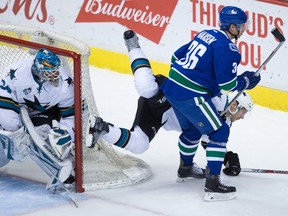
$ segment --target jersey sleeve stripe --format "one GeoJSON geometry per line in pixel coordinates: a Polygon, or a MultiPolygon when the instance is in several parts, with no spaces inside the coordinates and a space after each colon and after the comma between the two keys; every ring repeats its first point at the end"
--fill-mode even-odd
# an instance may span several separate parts
{"type": "Polygon", "coordinates": [[[191,80],[182,74],[178,72],[175,68],[171,68],[170,72],[169,73],[169,79],[176,82],[177,83],[181,84],[184,87],[192,91],[203,94],[211,94],[211,93],[208,89],[197,83],[191,80]]]}
{"type": "Polygon", "coordinates": [[[237,77],[234,78],[234,79],[228,82],[223,84],[219,84],[220,88],[221,89],[226,91],[230,91],[236,87],[237,85],[237,77]]]}
{"type": "Polygon", "coordinates": [[[4,109],[11,110],[15,111],[16,113],[20,113],[19,103],[15,101],[10,98],[0,96],[0,108],[4,109]]]}
{"type": "Polygon", "coordinates": [[[59,107],[61,116],[65,118],[66,117],[74,116],[74,112],[75,114],[74,109],[74,105],[70,107],[59,107]]]}
{"type": "Polygon", "coordinates": [[[120,128],[121,132],[121,135],[117,142],[113,145],[115,145],[121,148],[125,148],[128,143],[130,139],[131,133],[129,130],[122,128],[120,128]]]}
{"type": "Polygon", "coordinates": [[[148,60],[149,59],[142,58],[138,58],[136,59],[132,62],[131,67],[134,74],[136,70],[140,68],[146,67],[147,68],[151,68],[150,64],[148,60]]]}

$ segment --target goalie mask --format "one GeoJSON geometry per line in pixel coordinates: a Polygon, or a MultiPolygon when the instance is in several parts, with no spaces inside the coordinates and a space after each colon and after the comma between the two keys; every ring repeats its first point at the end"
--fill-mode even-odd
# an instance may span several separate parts
{"type": "Polygon", "coordinates": [[[32,71],[33,75],[35,75],[40,83],[47,81],[52,85],[56,87],[59,85],[60,74],[59,69],[61,62],[58,56],[50,50],[42,48],[37,53],[35,57],[33,66],[32,67],[32,71]]]}

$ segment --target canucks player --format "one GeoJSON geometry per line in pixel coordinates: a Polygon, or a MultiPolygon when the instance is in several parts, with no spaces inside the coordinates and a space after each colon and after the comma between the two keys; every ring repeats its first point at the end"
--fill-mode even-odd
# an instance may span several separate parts
{"type": "Polygon", "coordinates": [[[2,74],[0,89],[0,157],[0,168],[11,160],[22,161],[29,155],[51,178],[51,182],[46,186],[56,185],[59,179],[62,183],[70,178],[73,170],[73,163],[70,154],[74,140],[74,90],[72,78],[68,76],[68,72],[65,68],[61,66],[61,61],[57,55],[48,49],[40,49],[35,55],[7,67],[2,74]],[[21,119],[20,110],[24,106],[34,125],[39,137],[30,137],[24,128],[21,119]],[[39,142],[39,138],[45,141],[43,145],[39,142]],[[54,178],[57,176],[58,180],[54,178]]]}
{"type": "Polygon", "coordinates": [[[179,144],[181,151],[181,158],[184,164],[188,166],[192,164],[194,155],[197,149],[200,138],[203,134],[207,134],[210,140],[206,149],[206,156],[207,160],[205,190],[205,200],[210,201],[232,199],[236,197],[236,187],[224,185],[220,178],[221,167],[223,162],[229,135],[230,127],[223,121],[211,99],[219,94],[221,89],[228,91],[240,91],[244,89],[252,89],[260,82],[260,76],[255,76],[254,72],[247,71],[237,76],[237,69],[241,59],[241,55],[237,47],[231,40],[240,38],[247,28],[247,16],[243,10],[237,7],[231,6],[226,6],[221,10],[219,15],[220,25],[220,30],[213,29],[199,32],[192,41],[176,50],[173,56],[174,61],[169,72],[169,77],[165,81],[161,87],[162,91],[173,108],[182,129],[182,133],[179,138],[179,144]]]}
{"type": "MultiPolygon", "coordinates": [[[[130,30],[124,31],[124,39],[127,47],[134,78],[135,85],[140,97],[138,101],[138,107],[134,122],[131,130],[114,126],[105,122],[102,118],[98,117],[94,120],[90,131],[94,137],[93,143],[95,146],[95,143],[99,137],[107,142],[136,154],[140,154],[144,152],[149,148],[149,144],[161,127],[167,130],[174,130],[180,132],[182,132],[180,125],[171,106],[165,98],[161,90],[159,90],[159,86],[166,78],[165,76],[161,75],[154,76],[149,62],[145,55],[140,47],[136,33],[130,30]]],[[[249,95],[244,92],[238,99],[231,104],[224,117],[229,125],[233,122],[244,117],[247,112],[252,110],[253,103],[249,95]]],[[[205,174],[201,168],[200,169],[194,161],[193,164],[184,166],[181,162],[178,171],[178,182],[193,178],[205,178],[205,174]]],[[[219,112],[223,111],[228,103],[227,98],[227,94],[222,92],[219,96],[214,97],[212,101],[219,112]]],[[[228,175],[238,175],[240,171],[239,160],[229,160],[233,157],[229,157],[226,164],[229,164],[229,168],[225,168],[225,173],[228,175]]],[[[203,148],[207,145],[204,141],[208,141],[203,139],[203,148]]],[[[227,155],[231,156],[236,154],[230,153],[227,155]]]]}

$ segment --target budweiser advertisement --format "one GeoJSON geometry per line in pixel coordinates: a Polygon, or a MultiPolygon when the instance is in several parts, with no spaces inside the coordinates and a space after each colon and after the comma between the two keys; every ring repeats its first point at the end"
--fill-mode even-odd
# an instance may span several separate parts
{"type": "MultiPolygon", "coordinates": [[[[0,0],[0,22],[16,24],[49,30],[69,35],[86,42],[89,46],[119,53],[127,53],[123,40],[123,31],[128,28],[134,30],[138,35],[147,56],[152,60],[169,64],[173,52],[182,45],[192,39],[197,33],[203,29],[219,28],[218,23],[219,11],[226,5],[235,5],[244,9],[250,19],[250,27],[236,43],[242,55],[241,66],[244,70],[256,70],[270,53],[272,48],[277,42],[270,32],[276,26],[283,35],[287,35],[288,6],[286,0],[216,0],[136,0],[74,0],[72,5],[70,0],[60,0],[55,5],[55,0],[0,0]]],[[[287,61],[281,60],[264,68],[261,84],[265,86],[281,90],[288,91],[288,75],[283,68],[288,68],[287,61]]],[[[288,47],[284,45],[277,55],[279,59],[287,53],[288,47]]]]}
{"type": "Polygon", "coordinates": [[[108,0],[104,1],[96,0],[85,0],[83,4],[77,17],[76,22],[116,22],[122,25],[132,29],[136,31],[141,35],[158,44],[166,28],[170,21],[172,15],[177,3],[177,0],[155,0],[128,1],[122,0],[108,0]]]}
{"type": "Polygon", "coordinates": [[[0,18],[6,14],[13,13],[11,14],[15,16],[10,16],[13,17],[24,16],[23,18],[28,19],[26,20],[31,20],[35,19],[39,22],[43,23],[48,20],[46,19],[48,18],[46,4],[46,0],[1,0],[0,3],[0,18]]]}

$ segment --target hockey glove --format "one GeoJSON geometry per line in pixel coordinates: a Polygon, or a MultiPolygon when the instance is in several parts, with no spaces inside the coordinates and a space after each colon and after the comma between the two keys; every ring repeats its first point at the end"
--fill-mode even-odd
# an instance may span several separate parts
{"type": "Polygon", "coordinates": [[[93,148],[97,142],[101,135],[106,134],[109,132],[109,124],[112,125],[109,123],[105,122],[102,118],[95,116],[90,116],[89,119],[90,128],[89,129],[88,134],[86,134],[86,146],[90,148],[93,148]]]}
{"type": "Polygon", "coordinates": [[[201,140],[201,144],[204,150],[207,148],[208,144],[207,142],[201,140]]]}
{"type": "Polygon", "coordinates": [[[241,172],[241,168],[239,158],[237,153],[232,153],[234,152],[230,151],[225,154],[224,163],[223,161],[225,168],[223,170],[224,174],[231,176],[237,176],[241,172]]]}
{"type": "Polygon", "coordinates": [[[66,158],[72,149],[73,147],[72,139],[70,135],[67,130],[59,128],[60,127],[53,127],[49,132],[48,138],[49,136],[49,141],[54,150],[58,157],[62,159],[66,158]]]}
{"type": "Polygon", "coordinates": [[[238,76],[238,85],[236,90],[240,91],[244,89],[252,89],[260,82],[261,78],[260,74],[256,76],[255,77],[255,72],[245,71],[245,72],[238,76]]]}

